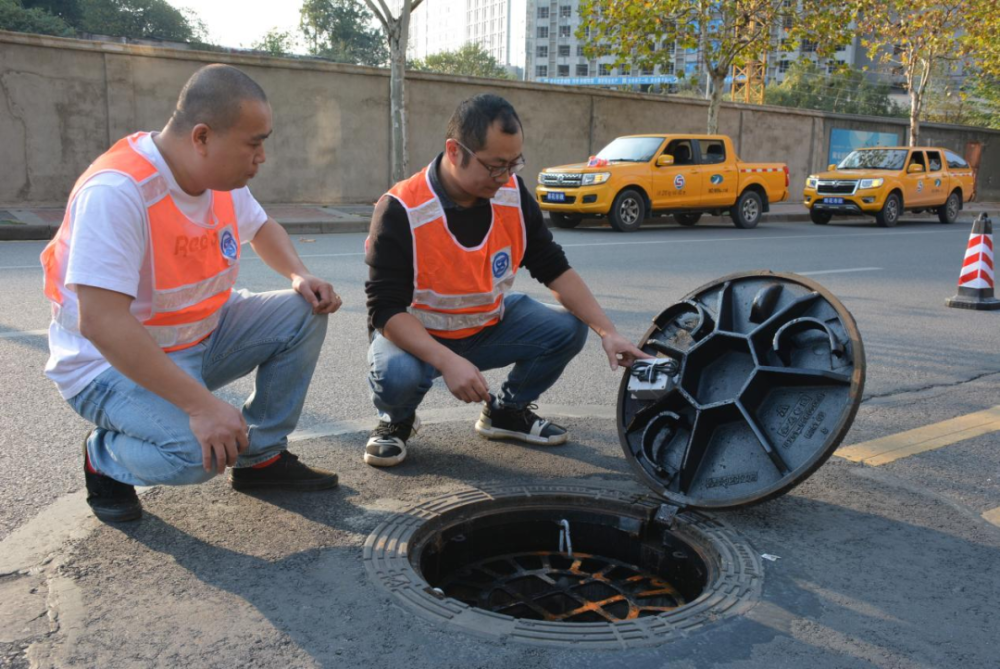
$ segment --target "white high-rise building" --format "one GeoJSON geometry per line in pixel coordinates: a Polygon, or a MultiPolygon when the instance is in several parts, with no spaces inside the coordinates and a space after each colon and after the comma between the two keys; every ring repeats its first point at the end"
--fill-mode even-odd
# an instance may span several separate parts
{"type": "Polygon", "coordinates": [[[493,56],[498,62],[520,78],[525,66],[525,37],[528,0],[426,0],[411,14],[408,53],[409,58],[420,59],[445,51],[453,51],[468,43],[476,43],[493,56]]]}
{"type": "MultiPolygon", "coordinates": [[[[703,56],[698,49],[686,49],[663,43],[659,48],[671,50],[667,59],[659,66],[642,68],[627,64],[615,67],[613,57],[590,59],[584,53],[587,37],[576,37],[581,25],[578,0],[424,0],[411,17],[408,53],[410,58],[419,59],[444,51],[453,51],[470,42],[478,43],[519,79],[567,85],[645,88],[650,85],[671,90],[683,79],[691,86],[704,90],[708,81],[703,56]]],[[[787,37],[791,24],[773,26],[774,49],[768,54],[766,76],[768,84],[781,83],[792,62],[800,58],[816,60],[815,45],[805,42],[793,49],[787,37]]],[[[871,64],[859,40],[855,41],[838,51],[833,58],[820,60],[820,66],[828,72],[843,64],[858,69],[871,64]]]]}

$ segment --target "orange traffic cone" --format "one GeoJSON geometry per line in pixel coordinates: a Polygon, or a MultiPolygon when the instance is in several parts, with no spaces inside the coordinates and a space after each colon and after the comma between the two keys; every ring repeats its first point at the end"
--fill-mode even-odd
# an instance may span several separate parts
{"type": "Polygon", "coordinates": [[[974,222],[958,284],[958,293],[946,301],[948,307],[978,310],[1000,310],[1000,301],[994,298],[994,260],[992,234],[992,223],[984,212],[974,222]]]}

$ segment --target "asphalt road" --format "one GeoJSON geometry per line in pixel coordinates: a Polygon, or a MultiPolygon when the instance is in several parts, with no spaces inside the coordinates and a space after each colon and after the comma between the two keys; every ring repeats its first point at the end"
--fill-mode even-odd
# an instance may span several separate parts
{"type": "MultiPolygon", "coordinates": [[[[782,500],[729,516],[763,552],[799,551],[796,569],[769,582],[779,589],[818,569],[829,573],[825,586],[782,601],[802,621],[836,603],[836,625],[810,629],[771,625],[766,636],[739,626],[731,630],[741,644],[734,656],[689,643],[678,666],[799,666],[816,659],[800,645],[823,650],[821,666],[953,666],[962,657],[968,666],[993,667],[1000,623],[986,610],[1000,592],[1000,530],[979,519],[979,514],[1000,506],[1000,465],[994,432],[874,469],[833,461],[794,494],[804,505],[782,500]],[[866,569],[865,544],[872,537],[885,578],[841,588],[830,580],[849,563],[853,571],[866,569]],[[921,642],[900,640],[898,622],[909,609],[902,589],[927,587],[916,600],[921,612],[899,625],[943,626],[921,642]],[[882,588],[881,611],[862,597],[865,588],[882,588]],[[960,648],[943,648],[935,640],[951,629],[960,648]],[[860,642],[852,638],[868,624],[878,631],[860,642]],[[956,562],[948,565],[949,542],[955,542],[956,562]],[[793,528],[785,546],[779,524],[793,528]],[[685,664],[700,651],[706,663],[685,664]],[[934,601],[950,618],[935,618],[934,601]],[[911,529],[931,527],[931,537],[911,529]]],[[[804,273],[831,290],[854,315],[866,346],[867,378],[862,408],[844,444],[857,443],[1000,405],[1000,313],[946,309],[944,300],[953,295],[969,232],[966,225],[944,226],[927,217],[910,217],[889,231],[870,224],[767,223],[750,232],[712,223],[620,234],[603,229],[556,231],[556,237],[621,332],[636,341],[657,313],[701,285],[730,272],[763,269],[804,273]]],[[[0,541],[82,483],[78,447],[86,428],[43,376],[48,318],[37,260],[41,242],[0,244],[0,448],[0,541]]],[[[345,304],[334,318],[299,429],[321,433],[332,423],[364,426],[372,417],[366,383],[363,234],[294,237],[312,272],[333,281],[345,304]]],[[[357,431],[302,443],[302,451],[341,471],[342,489],[365,498],[415,502],[458,483],[594,475],[625,486],[631,481],[609,425],[582,420],[577,427],[598,445],[579,456],[593,467],[540,462],[520,467],[502,461],[459,468],[441,452],[429,450],[423,465],[449,469],[443,480],[426,471],[411,481],[424,487],[400,489],[400,478],[380,479],[360,462],[364,435],[357,431]]],[[[214,547],[212,524],[233,501],[218,480],[191,496],[176,490],[154,491],[148,504],[158,515],[143,533],[101,531],[75,555],[70,576],[110,598],[101,610],[112,616],[115,601],[135,596],[137,590],[86,576],[115,566],[110,552],[125,551],[125,563],[137,563],[137,583],[155,582],[155,560],[129,552],[136,542],[158,555],[169,551],[175,525],[214,547]],[[219,496],[219,507],[207,515],[191,499],[213,504],[219,496]]],[[[227,550],[185,567],[203,583],[248,601],[286,636],[262,638],[265,649],[256,661],[333,666],[372,634],[363,628],[327,645],[288,630],[307,621],[285,619],[291,609],[261,604],[260,593],[204,573],[208,560],[255,553],[251,545],[227,536],[227,524],[219,541],[227,550]]],[[[542,398],[543,407],[613,407],[618,384],[594,336],[560,383],[542,398]]],[[[422,659],[419,646],[403,642],[381,661],[431,667],[436,656],[447,666],[494,666],[472,641],[451,657],[443,649],[422,659]]],[[[284,281],[252,257],[243,263],[240,285],[258,291],[285,287],[284,281]]],[[[495,656],[505,666],[564,666],[553,657],[506,651],[495,656]]],[[[438,382],[421,410],[453,415],[459,405],[438,382]]],[[[365,521],[323,538],[328,545],[354,547],[372,527],[365,521]]],[[[366,593],[350,591],[361,625],[378,625],[378,611],[359,605],[366,593]]],[[[199,665],[233,665],[189,649],[169,657],[199,665]]],[[[116,630],[106,628],[104,654],[80,656],[110,666],[116,630]]],[[[548,302],[552,296],[525,273],[516,287],[548,302]]],[[[662,666],[667,657],[637,654],[619,666],[662,666]]],[[[129,657],[166,662],[172,642],[129,657]]],[[[227,388],[224,396],[238,404],[249,391],[249,379],[227,388]]],[[[286,553],[284,545],[273,556],[264,549],[247,566],[256,568],[286,553]]],[[[357,565],[357,552],[347,551],[327,567],[357,565]]],[[[595,664],[618,667],[618,660],[605,653],[595,664]]],[[[427,633],[418,625],[406,623],[404,636],[427,633]]],[[[439,439],[453,440],[446,420],[439,439]]],[[[498,386],[501,374],[491,371],[487,380],[498,386]]],[[[178,576],[174,589],[190,588],[178,576]]],[[[318,519],[297,519],[312,528],[318,519]]],[[[234,623],[258,624],[252,616],[234,623]]]]}

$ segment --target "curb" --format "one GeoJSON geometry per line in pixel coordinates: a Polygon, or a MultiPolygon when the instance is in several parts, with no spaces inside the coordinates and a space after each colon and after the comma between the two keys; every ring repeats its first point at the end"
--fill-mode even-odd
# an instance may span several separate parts
{"type": "MultiPolygon", "coordinates": [[[[284,223],[279,222],[290,235],[303,234],[322,234],[368,232],[370,219],[359,219],[348,219],[335,222],[323,221],[300,221],[284,223]]],[[[24,224],[0,224],[0,241],[47,241],[53,238],[59,227],[58,225],[24,224]]]]}
{"type": "MultiPolygon", "coordinates": [[[[357,218],[337,221],[311,221],[279,222],[290,235],[307,234],[329,234],[367,232],[370,224],[370,219],[357,218]]],[[[58,229],[59,225],[27,224],[18,224],[0,224],[0,241],[48,241],[53,237],[58,229]]],[[[792,222],[811,223],[808,215],[781,213],[777,214],[764,214],[762,222],[792,222]]],[[[959,222],[971,222],[979,212],[966,210],[959,213],[959,222]]],[[[585,222],[580,229],[608,227],[598,218],[592,222],[585,222]]],[[[655,220],[644,226],[652,229],[674,225],[655,220]]],[[[870,221],[874,219],[846,217],[838,220],[844,222],[870,221]]],[[[716,217],[708,216],[709,220],[726,221],[728,217],[716,217]]],[[[551,221],[546,217],[546,224],[552,229],[551,221]]]]}

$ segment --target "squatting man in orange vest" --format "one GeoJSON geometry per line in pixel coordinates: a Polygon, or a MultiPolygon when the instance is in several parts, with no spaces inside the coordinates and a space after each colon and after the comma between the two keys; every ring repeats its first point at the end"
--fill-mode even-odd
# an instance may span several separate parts
{"type": "Polygon", "coordinates": [[[111,522],[136,520],[142,513],[133,485],[180,485],[204,482],[230,465],[233,488],[276,487],[315,491],[337,485],[337,474],[308,467],[287,451],[287,437],[297,423],[326,332],[327,317],[342,305],[331,284],[308,273],[283,228],[267,215],[245,186],[265,161],[264,143],[272,131],[272,113],[263,89],[233,66],[211,65],[198,70],[183,87],[172,117],[160,133],[137,133],[120,140],[85,171],[72,190],[61,229],[42,254],[46,294],[53,308],[46,373],[70,405],[96,427],[84,441],[84,465],[88,502],[98,519],[111,522]],[[240,267],[241,244],[248,242],[267,265],[291,281],[291,290],[254,294],[233,288],[240,267]],[[210,392],[257,369],[255,389],[240,411],[210,392]]]}
{"type": "Polygon", "coordinates": [[[365,447],[364,462],[374,466],[395,466],[405,459],[407,442],[420,428],[416,410],[435,378],[441,376],[451,393],[463,402],[485,402],[475,430],[486,438],[509,438],[543,446],[566,443],[568,430],[534,414],[535,400],[556,382],[568,363],[584,347],[589,327],[599,335],[613,370],[646,355],[618,333],[543,222],[541,210],[517,173],[524,167],[522,125],[513,107],[501,97],[484,93],[461,103],[449,121],[444,152],[416,175],[395,185],[376,205],[366,246],[366,261],[370,269],[366,288],[371,338],[369,383],[379,420],[365,447]],[[548,306],[510,289],[520,267],[549,288],[563,308],[548,306]],[[480,370],[514,365],[503,384],[494,395],[480,370]]]}

